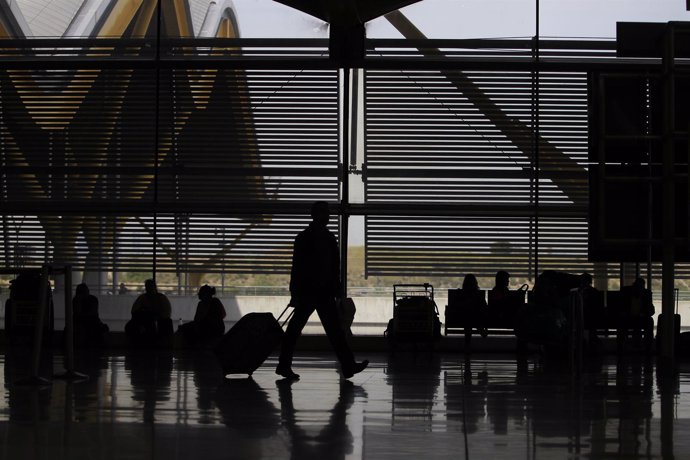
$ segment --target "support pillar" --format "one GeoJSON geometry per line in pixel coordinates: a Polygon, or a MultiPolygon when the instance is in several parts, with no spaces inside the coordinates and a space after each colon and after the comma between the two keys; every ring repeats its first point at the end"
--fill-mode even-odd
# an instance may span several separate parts
{"type": "Polygon", "coordinates": [[[674,178],[675,156],[673,141],[674,121],[674,101],[675,97],[674,84],[674,25],[669,23],[666,33],[665,51],[663,60],[664,76],[663,80],[664,86],[664,109],[662,175],[662,311],[663,328],[664,333],[660,341],[660,356],[667,365],[672,365],[674,361],[674,297],[675,231],[675,182],[674,178]]]}

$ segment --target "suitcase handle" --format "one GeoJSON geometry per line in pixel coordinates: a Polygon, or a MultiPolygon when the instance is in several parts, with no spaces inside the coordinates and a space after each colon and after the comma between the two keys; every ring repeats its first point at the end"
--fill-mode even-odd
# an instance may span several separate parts
{"type": "Polygon", "coordinates": [[[280,314],[277,319],[281,326],[281,328],[284,328],[285,324],[289,321],[294,314],[294,308],[289,302],[288,304],[285,308],[280,314]],[[281,319],[289,309],[292,309],[283,322],[281,324],[280,321],[281,319]]]}

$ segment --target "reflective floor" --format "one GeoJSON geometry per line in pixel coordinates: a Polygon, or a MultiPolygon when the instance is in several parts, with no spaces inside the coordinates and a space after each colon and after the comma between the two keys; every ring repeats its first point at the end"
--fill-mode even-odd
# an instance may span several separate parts
{"type": "MultiPolygon", "coordinates": [[[[405,353],[369,355],[372,365],[349,382],[341,380],[330,353],[298,354],[294,368],[303,378],[295,383],[278,380],[273,371],[275,360],[271,359],[250,378],[224,380],[212,354],[205,352],[168,353],[151,351],[109,356],[80,356],[76,368],[90,376],[89,381],[76,383],[54,380],[51,385],[39,388],[17,385],[17,381],[28,374],[28,357],[7,353],[0,364],[4,367],[0,416],[0,459],[241,459],[460,458],[560,459],[565,458],[690,458],[690,366],[679,365],[674,372],[659,372],[653,359],[612,357],[590,364],[581,379],[572,379],[566,364],[534,357],[518,362],[514,355],[473,355],[471,361],[460,354],[405,353]]],[[[62,357],[44,357],[42,375],[62,370],[62,357]]]]}

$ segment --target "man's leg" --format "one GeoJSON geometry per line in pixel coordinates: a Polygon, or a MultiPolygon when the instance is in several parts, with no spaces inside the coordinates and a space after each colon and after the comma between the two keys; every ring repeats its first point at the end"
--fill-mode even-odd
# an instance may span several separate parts
{"type": "MultiPolygon", "coordinates": [[[[305,302],[295,307],[294,313],[288,324],[287,329],[282,341],[278,367],[276,371],[281,370],[287,371],[291,368],[294,351],[296,343],[303,329],[314,310],[314,304],[305,302]]],[[[282,375],[282,372],[277,372],[282,375]]]]}
{"type": "Polygon", "coordinates": [[[352,352],[348,344],[340,321],[334,298],[325,298],[319,300],[316,309],[318,313],[325,331],[340,363],[344,375],[353,373],[356,363],[352,352]]]}

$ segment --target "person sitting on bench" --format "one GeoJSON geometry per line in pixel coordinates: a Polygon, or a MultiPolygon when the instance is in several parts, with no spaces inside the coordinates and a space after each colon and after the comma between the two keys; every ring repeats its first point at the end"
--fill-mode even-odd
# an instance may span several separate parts
{"type": "Polygon", "coordinates": [[[510,279],[510,274],[506,271],[498,271],[495,276],[495,285],[489,293],[489,301],[488,306],[490,314],[495,316],[501,322],[508,325],[512,324],[515,316],[514,306],[511,301],[509,285],[510,279]]]}
{"type": "Polygon", "coordinates": [[[223,320],[227,314],[221,301],[215,295],[216,289],[208,285],[204,285],[199,289],[198,294],[199,301],[193,321],[182,325],[178,329],[188,344],[193,345],[212,341],[222,336],[225,331],[225,326],[223,320]]]}
{"type": "Polygon", "coordinates": [[[132,317],[125,327],[126,335],[136,344],[153,344],[161,340],[171,338],[173,333],[171,315],[171,305],[167,297],[163,294],[157,291],[157,287],[154,279],[149,279],[145,281],[145,293],[141,294],[135,301],[132,307],[131,313],[132,317]]]}
{"type": "Polygon", "coordinates": [[[487,305],[484,294],[480,289],[475,275],[471,274],[467,274],[464,278],[461,291],[463,296],[463,308],[466,312],[465,317],[467,319],[466,323],[465,332],[466,336],[471,333],[471,329],[474,328],[485,338],[487,335],[486,321],[487,309],[487,305]]]}
{"type": "Polygon", "coordinates": [[[72,302],[73,310],[74,344],[78,347],[98,347],[103,345],[105,334],[109,331],[109,327],[105,324],[101,322],[99,315],[99,302],[97,297],[91,294],[89,288],[84,282],[76,286],[75,295],[72,302]]]}

